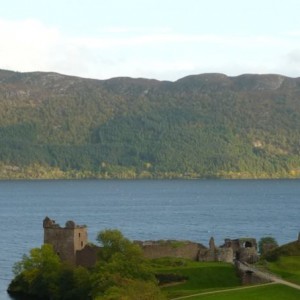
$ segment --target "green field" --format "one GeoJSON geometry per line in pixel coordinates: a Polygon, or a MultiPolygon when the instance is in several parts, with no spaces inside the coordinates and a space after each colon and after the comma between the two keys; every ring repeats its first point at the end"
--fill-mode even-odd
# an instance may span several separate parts
{"type": "Polygon", "coordinates": [[[187,280],[181,283],[164,287],[163,290],[169,299],[176,298],[176,297],[185,296],[207,291],[237,287],[241,284],[233,265],[227,263],[215,262],[195,262],[184,260],[174,259],[176,260],[164,259],[155,265],[157,273],[164,274],[174,274],[187,277],[187,280]]]}
{"type": "MultiPolygon", "coordinates": [[[[186,278],[183,282],[179,282],[161,287],[168,299],[174,299],[178,298],[182,299],[199,300],[204,299],[233,300],[237,299],[250,300],[258,300],[262,299],[273,300],[296,300],[300,299],[300,290],[278,284],[245,287],[241,286],[240,280],[233,265],[219,262],[196,262],[180,259],[163,258],[163,259],[153,260],[152,264],[155,269],[157,274],[175,274],[186,278]]],[[[281,257],[277,262],[268,263],[268,267],[272,272],[276,273],[285,279],[300,284],[300,256],[294,256],[292,257],[281,257]]]]}
{"type": "Polygon", "coordinates": [[[206,295],[200,295],[193,297],[185,298],[191,300],[207,300],[205,299],[214,300],[241,300],[239,299],[246,300],[296,300],[300,299],[300,291],[286,286],[280,285],[268,285],[264,286],[259,286],[251,288],[247,288],[240,290],[233,291],[229,291],[206,295]]]}
{"type": "Polygon", "coordinates": [[[270,271],[276,274],[277,274],[285,280],[293,282],[297,284],[300,284],[300,256],[281,256],[277,261],[270,263],[268,263],[268,267],[270,271]]]}

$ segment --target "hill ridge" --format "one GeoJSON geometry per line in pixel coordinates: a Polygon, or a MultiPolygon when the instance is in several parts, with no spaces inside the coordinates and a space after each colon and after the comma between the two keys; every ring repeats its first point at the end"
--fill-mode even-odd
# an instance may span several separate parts
{"type": "Polygon", "coordinates": [[[54,176],[105,177],[148,177],[198,177],[257,178],[300,177],[300,78],[292,78],[276,74],[244,74],[237,76],[229,76],[219,73],[210,73],[186,76],[174,82],[140,78],[120,77],[104,80],[93,79],[64,75],[53,72],[35,72],[23,73],[4,70],[0,70],[0,178],[7,178],[19,176],[46,177],[55,169],[54,176]]]}

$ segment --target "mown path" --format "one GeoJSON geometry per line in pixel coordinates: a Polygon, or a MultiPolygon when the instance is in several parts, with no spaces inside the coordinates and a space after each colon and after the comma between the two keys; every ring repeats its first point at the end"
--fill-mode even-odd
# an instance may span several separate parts
{"type": "Polygon", "coordinates": [[[273,282],[265,284],[259,285],[244,286],[235,288],[234,288],[218,290],[207,292],[203,292],[191,295],[178,297],[177,298],[173,298],[170,300],[177,300],[186,299],[198,296],[213,294],[221,293],[231,291],[235,291],[247,289],[256,288],[259,286],[273,285],[278,283],[273,282]]]}

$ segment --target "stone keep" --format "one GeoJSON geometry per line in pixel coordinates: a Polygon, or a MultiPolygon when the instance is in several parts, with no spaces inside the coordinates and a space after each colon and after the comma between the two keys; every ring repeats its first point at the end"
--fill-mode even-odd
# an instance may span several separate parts
{"type": "Polygon", "coordinates": [[[62,261],[66,261],[74,265],[76,264],[76,252],[82,250],[86,246],[87,242],[87,231],[86,226],[82,226],[76,225],[74,221],[67,221],[64,228],[59,225],[54,222],[56,221],[49,219],[51,218],[46,217],[43,222],[44,234],[44,244],[51,244],[53,247],[55,252],[58,254],[62,261]]]}

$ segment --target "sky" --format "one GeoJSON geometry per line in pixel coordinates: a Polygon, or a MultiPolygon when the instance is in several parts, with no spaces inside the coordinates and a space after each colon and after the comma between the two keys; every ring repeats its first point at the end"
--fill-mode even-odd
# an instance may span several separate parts
{"type": "Polygon", "coordinates": [[[230,76],[235,76],[246,73],[257,73],[261,74],[274,73],[292,77],[300,77],[300,0],[294,0],[25,0],[0,0],[0,69],[4,69],[23,72],[40,71],[49,71],[89,78],[105,79],[122,76],[149,78],[174,81],[187,75],[207,73],[223,73],[230,76]]]}

